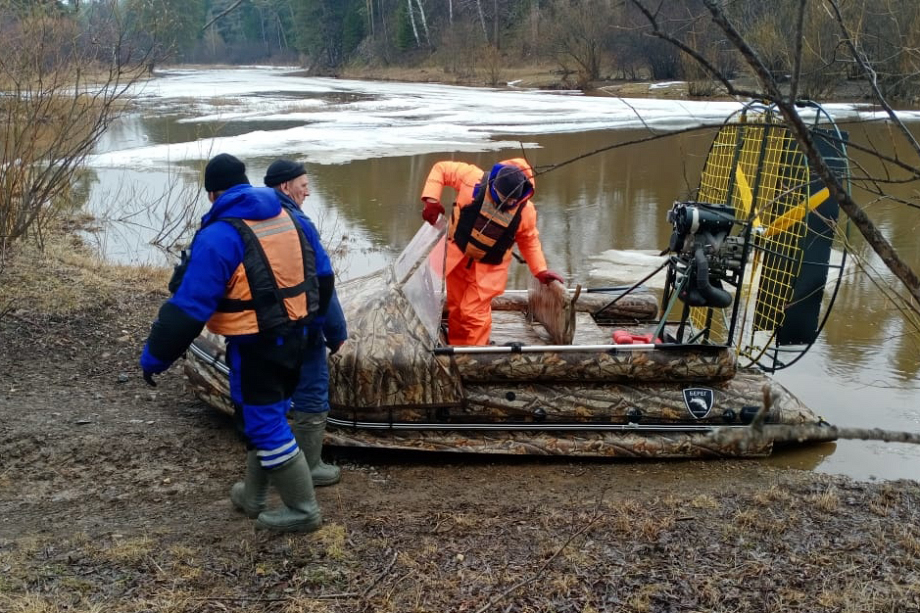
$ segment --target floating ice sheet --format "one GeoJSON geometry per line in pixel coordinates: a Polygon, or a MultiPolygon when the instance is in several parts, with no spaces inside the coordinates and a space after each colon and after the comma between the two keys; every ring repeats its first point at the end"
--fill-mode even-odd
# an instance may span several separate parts
{"type": "MultiPolygon", "coordinates": [[[[359,159],[443,152],[477,152],[538,146],[526,137],[552,133],[643,128],[666,131],[719,123],[741,106],[738,102],[637,99],[582,95],[578,92],[464,87],[437,84],[380,82],[292,76],[290,68],[249,67],[233,69],[173,70],[139,86],[137,103],[141,113],[178,117],[179,122],[202,126],[200,134],[214,134],[221,128],[233,136],[203,137],[176,143],[156,143],[142,133],[133,141],[106,142],[89,162],[95,166],[162,167],[184,162],[204,160],[217,151],[236,153],[247,158],[290,154],[313,163],[337,164],[359,159]]],[[[880,115],[864,106],[833,104],[825,106],[838,119],[877,119],[880,115]]],[[[904,119],[920,120],[920,112],[907,112],[904,119]]]]}

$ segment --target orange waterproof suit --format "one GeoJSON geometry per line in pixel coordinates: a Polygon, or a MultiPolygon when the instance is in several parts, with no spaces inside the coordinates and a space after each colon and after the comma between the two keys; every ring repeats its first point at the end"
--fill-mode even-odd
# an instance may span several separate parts
{"type": "MultiPolygon", "coordinates": [[[[483,181],[484,171],[475,165],[461,162],[441,161],[433,166],[426,181],[421,198],[425,202],[440,202],[443,187],[453,188],[457,193],[449,231],[445,273],[446,277],[448,321],[448,339],[451,345],[488,345],[492,321],[491,300],[503,292],[506,286],[511,258],[511,249],[507,250],[499,264],[487,264],[473,259],[462,251],[453,240],[460,208],[470,205],[474,199],[474,188],[483,181]]],[[[536,225],[537,217],[534,205],[528,201],[521,204],[520,221],[513,238],[533,275],[537,276],[548,269],[536,225]]],[[[534,181],[532,169],[523,158],[501,161],[500,164],[514,166],[522,170],[532,185],[534,181]]],[[[492,199],[487,189],[485,198],[492,199]]]]}

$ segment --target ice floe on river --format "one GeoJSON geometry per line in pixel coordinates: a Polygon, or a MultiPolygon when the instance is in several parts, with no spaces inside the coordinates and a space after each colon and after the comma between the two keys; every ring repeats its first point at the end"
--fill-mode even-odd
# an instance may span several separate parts
{"type": "MultiPolygon", "coordinates": [[[[290,76],[285,69],[260,67],[170,71],[144,84],[137,92],[139,112],[163,118],[174,116],[177,123],[200,125],[199,137],[178,142],[155,142],[140,133],[135,140],[106,141],[88,162],[97,167],[163,168],[178,163],[207,159],[214,151],[236,152],[249,158],[294,155],[312,163],[337,164],[359,159],[422,154],[441,151],[476,152],[538,146],[527,138],[542,134],[643,128],[662,132],[718,124],[741,106],[739,102],[637,99],[582,95],[578,92],[463,87],[428,83],[401,83],[290,76]],[[210,136],[222,130],[233,135],[210,136]]],[[[866,107],[849,104],[829,104],[824,107],[837,119],[872,119],[880,116],[866,107]]],[[[904,119],[920,121],[920,112],[905,112],[904,119]]]]}

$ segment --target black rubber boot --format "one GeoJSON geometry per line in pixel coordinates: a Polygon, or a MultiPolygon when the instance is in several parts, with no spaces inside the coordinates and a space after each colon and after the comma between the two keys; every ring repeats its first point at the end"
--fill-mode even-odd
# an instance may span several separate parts
{"type": "Polygon", "coordinates": [[[282,532],[313,532],[322,526],[322,517],[316,500],[308,464],[302,452],[298,452],[293,458],[277,469],[271,471],[271,481],[278,491],[284,504],[281,508],[259,513],[256,524],[257,528],[266,529],[282,532]]]}
{"type": "Polygon", "coordinates": [[[326,426],[326,419],[328,412],[316,413],[310,413],[299,411],[293,411],[292,422],[292,430],[299,446],[303,452],[309,465],[314,486],[319,487],[333,485],[341,481],[341,469],[334,465],[325,463],[321,456],[324,434],[326,426]]]}

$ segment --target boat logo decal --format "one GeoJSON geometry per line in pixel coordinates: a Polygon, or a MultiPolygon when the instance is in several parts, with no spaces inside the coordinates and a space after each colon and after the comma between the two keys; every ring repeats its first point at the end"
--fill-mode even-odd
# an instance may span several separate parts
{"type": "Polygon", "coordinates": [[[683,390],[683,397],[688,410],[692,416],[698,419],[706,418],[712,408],[714,399],[714,394],[712,389],[704,388],[687,388],[683,390]]]}

